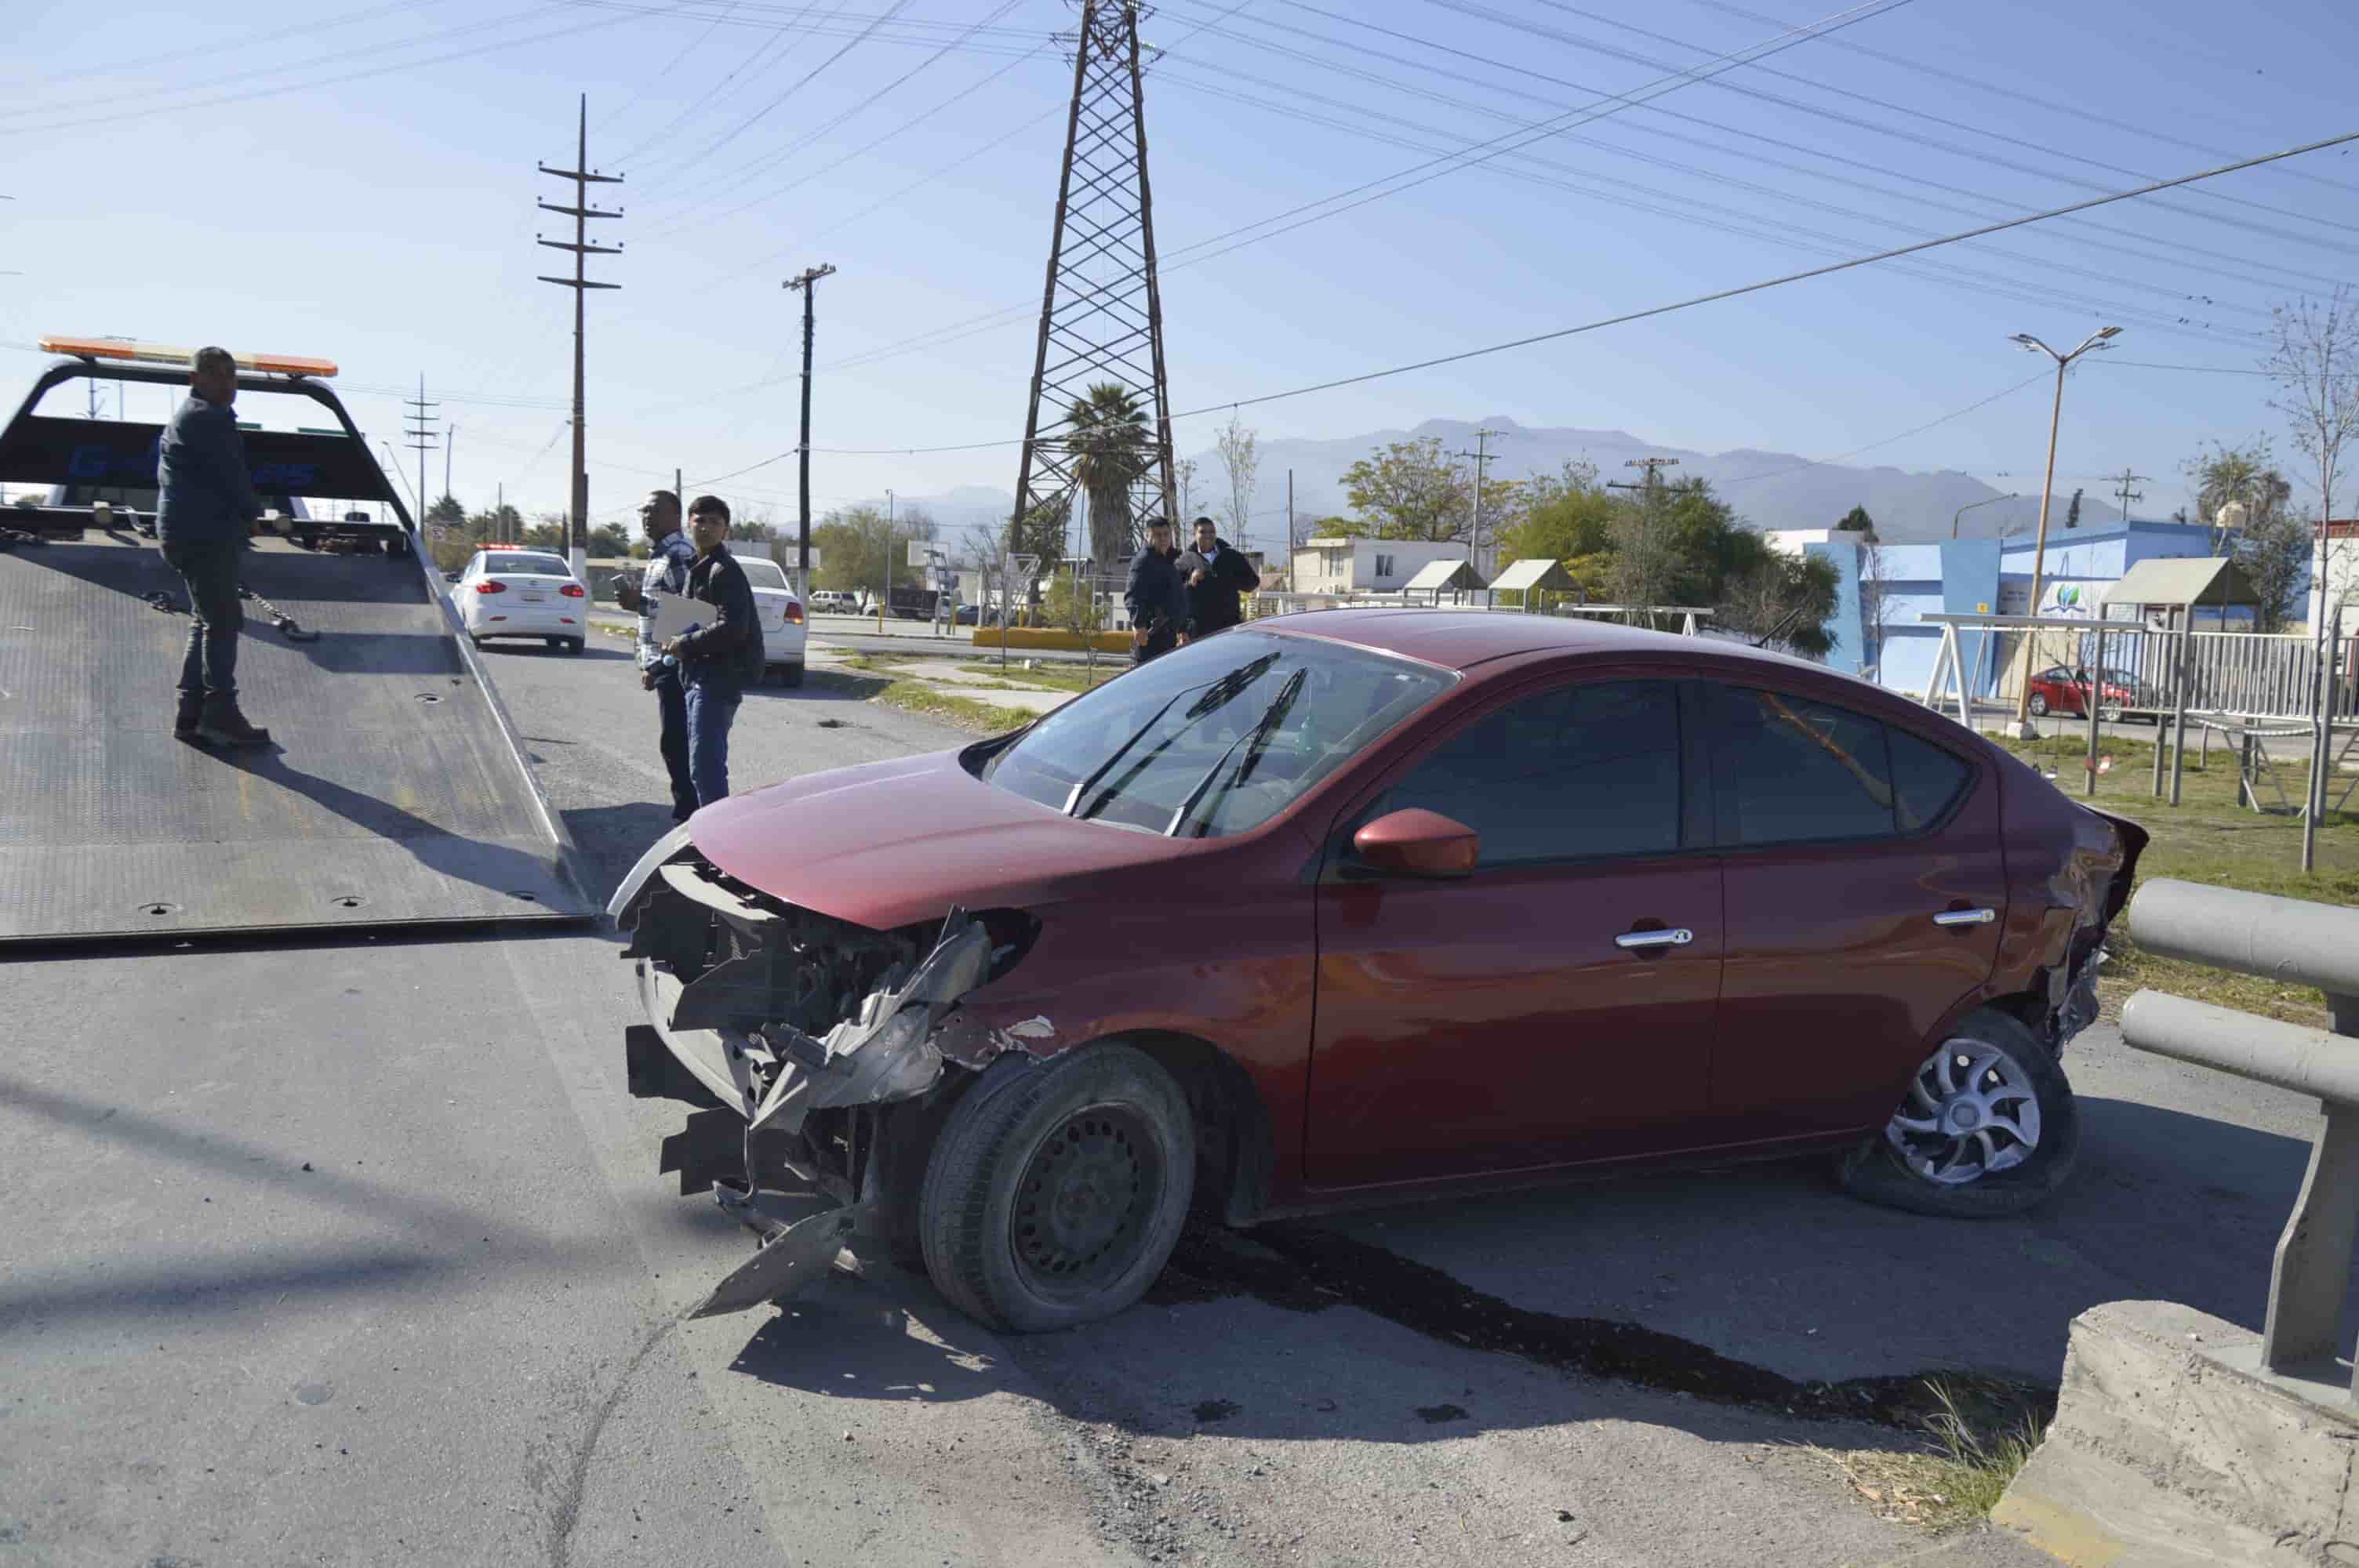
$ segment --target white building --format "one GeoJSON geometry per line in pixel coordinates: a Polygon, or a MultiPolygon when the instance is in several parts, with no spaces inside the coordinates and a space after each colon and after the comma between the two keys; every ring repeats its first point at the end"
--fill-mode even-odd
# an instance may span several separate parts
{"type": "Polygon", "coordinates": [[[1297,594],[1388,593],[1401,591],[1420,568],[1436,560],[1465,560],[1469,552],[1462,543],[1335,537],[1310,538],[1293,552],[1290,589],[1297,594]]]}

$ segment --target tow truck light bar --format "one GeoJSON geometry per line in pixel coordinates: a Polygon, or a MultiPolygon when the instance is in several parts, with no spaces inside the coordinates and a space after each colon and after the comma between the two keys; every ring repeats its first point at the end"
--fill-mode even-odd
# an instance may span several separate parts
{"type": "MultiPolygon", "coordinates": [[[[193,364],[195,350],[121,339],[52,336],[38,338],[36,345],[42,351],[91,359],[183,366],[193,364]]],[[[337,375],[339,367],[333,362],[278,354],[251,354],[232,352],[240,370],[324,379],[337,375]]]]}

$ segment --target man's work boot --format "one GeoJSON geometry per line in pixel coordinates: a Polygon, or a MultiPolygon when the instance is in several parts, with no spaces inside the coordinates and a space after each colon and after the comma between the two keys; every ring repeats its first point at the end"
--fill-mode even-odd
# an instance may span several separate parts
{"type": "Polygon", "coordinates": [[[199,741],[203,697],[201,693],[181,692],[179,696],[172,733],[176,739],[185,741],[199,741]]]}
{"type": "Polygon", "coordinates": [[[208,697],[196,732],[203,739],[223,745],[247,747],[270,745],[271,739],[267,730],[251,724],[240,712],[234,697],[208,697]]]}

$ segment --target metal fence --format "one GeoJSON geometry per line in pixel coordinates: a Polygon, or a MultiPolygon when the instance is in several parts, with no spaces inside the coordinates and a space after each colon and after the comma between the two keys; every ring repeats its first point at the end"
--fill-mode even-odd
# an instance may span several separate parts
{"type": "MultiPolygon", "coordinates": [[[[2094,667],[2106,672],[2105,684],[2128,687],[2130,709],[2148,714],[2174,711],[2252,719],[2308,719],[2315,712],[2320,651],[2307,633],[2263,634],[2247,632],[2158,630],[2141,622],[2093,621],[2060,629],[2052,619],[2035,630],[2021,630],[2001,618],[1943,616],[1951,649],[1934,674],[1943,691],[1925,694],[1934,706],[1950,705],[1961,650],[1970,684],[1994,681],[1996,695],[2012,701],[2024,673],[2036,676],[2059,665],[2078,672],[2094,667]],[[2023,635],[2034,639],[2028,660],[2019,651],[2023,635]],[[1962,651],[1958,643],[1972,633],[1972,644],[1962,651]]],[[[2332,714],[2339,719],[2359,715],[2359,639],[2334,650],[2332,714]]]]}

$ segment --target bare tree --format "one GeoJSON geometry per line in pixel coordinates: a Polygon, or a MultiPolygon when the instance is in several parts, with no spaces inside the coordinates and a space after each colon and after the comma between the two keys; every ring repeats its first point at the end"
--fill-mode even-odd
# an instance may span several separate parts
{"type": "Polygon", "coordinates": [[[2314,869],[2316,827],[2323,811],[2331,741],[2332,694],[2329,661],[2339,634],[2343,597],[2349,585],[2340,581],[2332,524],[2342,449],[2359,430],[2359,308],[2354,307],[2348,286],[2339,286],[2325,302],[2307,298],[2273,309],[2276,344],[2265,365],[2278,391],[2269,405],[2288,418],[2295,448],[2309,463],[2318,492],[2320,519],[2312,594],[2318,611],[2311,617],[2317,678],[2310,779],[2300,860],[2305,873],[2314,869]]]}
{"type": "Polygon", "coordinates": [[[1615,601],[1634,611],[1647,611],[1647,623],[1652,623],[1652,610],[1667,601],[1682,560],[1667,507],[1660,503],[1658,487],[1650,487],[1642,500],[1623,509],[1610,526],[1614,553],[1608,582],[1615,601]]]}
{"type": "Polygon", "coordinates": [[[1861,622],[1865,646],[1863,651],[1863,673],[1882,683],[1881,666],[1886,639],[1886,630],[1894,610],[1890,589],[1891,566],[1884,545],[1870,542],[1862,549],[1858,582],[1861,622]]]}
{"type": "Polygon", "coordinates": [[[1225,511],[1233,543],[1241,550],[1248,547],[1248,527],[1259,461],[1257,433],[1244,426],[1234,411],[1229,424],[1217,434],[1217,449],[1228,479],[1229,492],[1225,511]]]}
{"type": "Polygon", "coordinates": [[[1176,525],[1184,529],[1187,518],[1193,516],[1192,484],[1199,469],[1198,460],[1192,458],[1176,458],[1173,463],[1174,484],[1181,517],[1174,520],[1176,525]]]}

